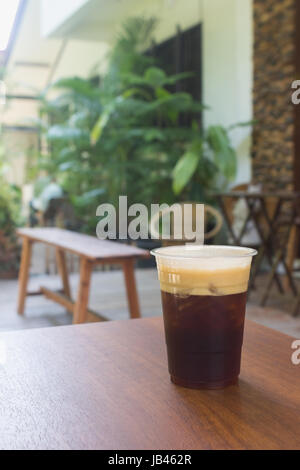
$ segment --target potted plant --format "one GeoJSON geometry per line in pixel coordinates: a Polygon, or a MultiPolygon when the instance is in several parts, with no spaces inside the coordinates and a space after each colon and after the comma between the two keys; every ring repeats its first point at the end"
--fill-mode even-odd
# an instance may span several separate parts
{"type": "Polygon", "coordinates": [[[46,92],[42,98],[42,114],[48,118],[43,125],[51,152],[40,160],[44,169],[58,177],[62,186],[69,195],[82,221],[82,230],[95,232],[95,219],[96,207],[103,202],[109,202],[117,206],[119,195],[127,195],[129,205],[138,202],[148,206],[152,203],[173,203],[177,201],[192,201],[211,202],[210,191],[226,186],[236,175],[236,154],[230,143],[229,130],[219,126],[211,126],[207,129],[202,128],[199,117],[204,105],[194,101],[189,93],[175,92],[173,85],[190,74],[167,75],[154,58],[145,53],[151,43],[156,24],[155,19],[132,18],[126,21],[117,40],[108,57],[108,64],[105,74],[96,80],[73,77],[60,80],[52,86],[60,92],[56,100],[49,100],[46,92]],[[191,118],[187,127],[181,124],[182,113],[188,113],[191,118]]]}
{"type": "Polygon", "coordinates": [[[17,277],[19,265],[19,256],[20,252],[16,233],[16,229],[18,224],[19,216],[17,212],[20,208],[20,192],[18,188],[11,186],[3,181],[1,181],[0,186],[0,278],[3,279],[13,278],[17,277]]]}

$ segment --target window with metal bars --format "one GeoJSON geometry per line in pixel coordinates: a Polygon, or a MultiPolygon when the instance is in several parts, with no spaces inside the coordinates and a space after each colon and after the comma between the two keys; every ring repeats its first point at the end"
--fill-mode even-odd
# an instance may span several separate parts
{"type": "MultiPolygon", "coordinates": [[[[185,72],[191,72],[192,76],[180,81],[174,86],[169,87],[170,91],[187,92],[197,101],[201,102],[202,98],[202,26],[199,24],[182,32],[178,26],[176,35],[158,44],[154,43],[149,54],[153,55],[157,60],[160,67],[168,74],[177,74],[185,72]]],[[[192,117],[186,114],[181,117],[181,124],[186,126],[190,125],[192,117]]],[[[200,124],[203,119],[200,114],[199,118],[200,124]]]]}

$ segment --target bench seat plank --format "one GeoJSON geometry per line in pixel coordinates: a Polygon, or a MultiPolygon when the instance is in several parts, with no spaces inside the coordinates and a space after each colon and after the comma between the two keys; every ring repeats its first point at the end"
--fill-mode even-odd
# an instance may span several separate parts
{"type": "Polygon", "coordinates": [[[61,229],[57,228],[50,228],[23,228],[18,230],[18,236],[25,237],[36,242],[41,242],[90,259],[94,261],[114,258],[149,257],[149,251],[132,246],[108,240],[103,241],[92,236],[61,229]]]}

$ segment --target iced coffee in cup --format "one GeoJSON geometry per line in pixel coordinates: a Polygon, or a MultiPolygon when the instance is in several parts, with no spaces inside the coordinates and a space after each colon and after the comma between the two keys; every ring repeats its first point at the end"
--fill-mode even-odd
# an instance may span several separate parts
{"type": "Polygon", "coordinates": [[[207,388],[211,389],[222,388],[237,382],[240,371],[247,289],[252,258],[256,253],[254,249],[225,246],[187,246],[173,246],[157,249],[152,252],[156,259],[161,291],[169,369],[172,382],[178,385],[191,388],[207,388]]]}

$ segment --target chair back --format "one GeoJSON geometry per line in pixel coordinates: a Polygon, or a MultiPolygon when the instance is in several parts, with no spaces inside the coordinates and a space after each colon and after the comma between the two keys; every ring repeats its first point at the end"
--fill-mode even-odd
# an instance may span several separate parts
{"type": "MultiPolygon", "coordinates": [[[[157,239],[162,241],[163,246],[174,245],[181,245],[188,242],[190,243],[194,241],[183,237],[183,238],[179,240],[174,238],[174,219],[172,206],[168,206],[163,210],[153,216],[150,222],[150,231],[152,238],[157,239]],[[170,240],[163,240],[158,228],[162,216],[167,214],[170,213],[170,240]]],[[[211,239],[217,235],[221,229],[223,224],[223,218],[220,212],[215,208],[210,205],[205,204],[204,209],[205,214],[204,221],[204,239],[207,240],[211,239]]],[[[186,202],[184,203],[178,203],[182,210],[182,226],[184,222],[184,217],[185,205],[189,205],[192,206],[192,227],[194,231],[196,227],[196,214],[197,202],[186,202]]],[[[182,234],[184,234],[183,225],[182,227],[182,234]]]]}
{"type": "MultiPolygon", "coordinates": [[[[235,198],[226,197],[224,200],[225,210],[231,224],[234,222],[234,208],[237,201],[235,198]]],[[[233,187],[230,191],[239,192],[247,191],[249,187],[249,184],[241,184],[233,187]]]]}

